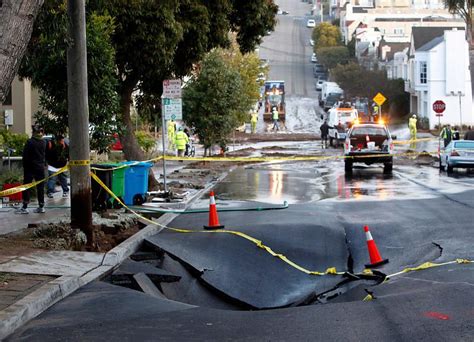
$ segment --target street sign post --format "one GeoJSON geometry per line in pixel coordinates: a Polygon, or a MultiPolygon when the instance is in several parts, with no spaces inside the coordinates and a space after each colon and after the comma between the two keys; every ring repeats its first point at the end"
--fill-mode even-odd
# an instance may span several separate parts
{"type": "Polygon", "coordinates": [[[180,98],[164,98],[163,101],[163,106],[162,106],[164,114],[165,120],[182,120],[182,99],[180,98]]]}
{"type": "Polygon", "coordinates": [[[378,105],[379,119],[381,119],[381,115],[382,111],[381,109],[383,104],[386,100],[386,98],[383,94],[379,92],[374,96],[373,101],[378,105]]]}
{"type": "MultiPolygon", "coordinates": [[[[438,118],[438,129],[441,130],[441,126],[440,119],[443,115],[443,111],[444,112],[446,108],[446,104],[442,100],[438,100],[434,102],[432,106],[433,110],[436,114],[435,114],[438,118]]],[[[441,138],[442,137],[439,137],[438,142],[439,142],[438,147],[439,157],[440,155],[440,150],[441,142],[440,144],[441,138]]]]}
{"type": "Polygon", "coordinates": [[[180,98],[182,97],[181,84],[181,80],[177,79],[173,79],[175,80],[164,80],[163,83],[163,97],[166,98],[180,98]]]}
{"type": "Polygon", "coordinates": [[[181,80],[177,79],[171,80],[164,80],[163,83],[162,106],[162,134],[163,162],[163,174],[164,188],[165,196],[169,196],[167,185],[166,176],[166,165],[165,154],[166,150],[165,143],[165,120],[182,120],[182,101],[181,97],[182,95],[181,80]]]}
{"type": "Polygon", "coordinates": [[[446,108],[446,104],[442,100],[438,100],[433,103],[433,109],[435,113],[440,114],[441,117],[443,112],[444,112],[446,108]]]}

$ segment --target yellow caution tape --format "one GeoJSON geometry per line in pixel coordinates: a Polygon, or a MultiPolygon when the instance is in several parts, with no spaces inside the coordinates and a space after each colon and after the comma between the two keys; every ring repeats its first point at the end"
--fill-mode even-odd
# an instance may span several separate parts
{"type": "Polygon", "coordinates": [[[35,181],[31,183],[20,185],[16,187],[1,191],[0,192],[0,197],[4,197],[19,193],[36,186],[37,185],[49,179],[50,178],[54,177],[61,173],[65,172],[68,168],[69,167],[65,166],[49,176],[41,180],[35,181]]]}
{"type": "Polygon", "coordinates": [[[90,165],[90,160],[70,160],[68,163],[69,166],[83,166],[90,165]]]}
{"type": "Polygon", "coordinates": [[[369,294],[362,300],[365,301],[370,301],[374,299],[374,297],[370,294],[369,294]]]}
{"type": "Polygon", "coordinates": [[[416,138],[418,139],[404,140],[394,140],[393,143],[396,144],[410,144],[418,142],[428,141],[432,141],[439,140],[436,138],[416,138]]]}
{"type": "Polygon", "coordinates": [[[305,268],[288,259],[285,255],[274,252],[269,246],[264,245],[261,241],[242,232],[230,230],[221,230],[199,231],[177,228],[168,227],[168,226],[160,224],[141,215],[126,205],[103,183],[98,176],[91,172],[91,177],[115,199],[125,208],[141,219],[151,224],[179,233],[192,233],[229,234],[241,237],[253,243],[258,247],[264,250],[271,255],[278,258],[289,265],[298,270],[309,275],[316,275],[320,276],[325,275],[342,275],[346,272],[337,272],[335,267],[328,268],[325,272],[312,271],[305,268]]]}
{"type": "Polygon", "coordinates": [[[434,155],[438,155],[438,151],[432,152],[425,152],[427,151],[419,152],[413,151],[411,152],[396,153],[390,154],[378,153],[355,156],[334,155],[328,156],[301,156],[279,157],[191,157],[184,157],[166,156],[162,159],[167,160],[194,161],[227,162],[273,162],[271,161],[280,162],[303,161],[317,161],[326,160],[349,159],[353,159],[387,157],[402,157],[406,156],[410,157],[424,155],[429,156],[434,155]]]}
{"type": "Polygon", "coordinates": [[[406,268],[401,271],[387,276],[386,279],[392,278],[396,276],[415,271],[425,270],[430,268],[439,267],[452,264],[467,264],[474,263],[474,261],[466,259],[455,259],[457,260],[441,263],[426,262],[418,266],[414,267],[410,267],[406,268]]]}

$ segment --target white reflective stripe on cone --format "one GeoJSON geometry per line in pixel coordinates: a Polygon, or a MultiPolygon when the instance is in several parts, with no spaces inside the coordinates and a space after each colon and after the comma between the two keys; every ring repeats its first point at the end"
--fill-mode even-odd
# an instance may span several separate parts
{"type": "Polygon", "coordinates": [[[215,205],[216,204],[214,196],[211,196],[210,199],[210,205],[215,205]]]}
{"type": "Polygon", "coordinates": [[[366,234],[366,240],[369,241],[373,240],[372,236],[371,235],[370,231],[367,231],[366,234]]]}

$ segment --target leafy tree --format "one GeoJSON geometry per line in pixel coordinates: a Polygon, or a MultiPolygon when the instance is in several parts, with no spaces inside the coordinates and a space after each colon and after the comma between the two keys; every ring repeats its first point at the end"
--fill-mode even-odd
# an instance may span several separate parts
{"type": "Polygon", "coordinates": [[[119,74],[119,89],[121,118],[127,131],[121,136],[124,143],[124,152],[127,159],[142,159],[143,155],[136,142],[130,117],[131,96],[134,91],[140,90],[142,94],[138,102],[140,106],[149,106],[157,102],[162,92],[162,80],[172,77],[179,77],[188,74],[207,52],[216,46],[229,46],[228,32],[230,28],[236,32],[241,51],[252,51],[266,31],[273,28],[275,21],[276,6],[270,0],[259,0],[252,2],[235,1],[187,0],[150,1],[144,0],[112,0],[107,2],[107,6],[117,25],[113,38],[116,54],[117,69],[119,74]]]}
{"type": "Polygon", "coordinates": [[[255,52],[243,54],[239,51],[238,43],[233,42],[230,48],[225,50],[219,50],[221,55],[229,65],[239,72],[240,78],[242,82],[242,107],[246,109],[239,114],[239,124],[244,122],[248,117],[248,112],[255,104],[259,100],[260,94],[260,84],[256,80],[260,72],[265,72],[265,70],[260,67],[260,60],[258,56],[255,52]]]}
{"type": "Polygon", "coordinates": [[[319,48],[330,47],[338,46],[342,44],[342,38],[341,33],[338,27],[327,22],[323,22],[316,27],[313,31],[312,36],[313,41],[314,39],[314,51],[316,52],[319,48]]]}
{"type": "Polygon", "coordinates": [[[232,6],[232,12],[229,17],[232,31],[237,32],[237,42],[242,52],[250,52],[254,50],[256,45],[260,44],[267,32],[275,27],[276,21],[275,17],[279,8],[272,0],[255,0],[249,1],[235,0],[231,0],[232,6]]]}
{"type": "Polygon", "coordinates": [[[443,0],[445,7],[448,8],[449,12],[453,14],[459,14],[466,24],[467,29],[466,31],[467,39],[471,48],[473,45],[473,6],[474,4],[472,0],[443,0]]]}
{"type": "MultiPolygon", "coordinates": [[[[58,134],[66,134],[68,126],[67,85],[67,64],[66,55],[68,40],[68,23],[66,2],[58,0],[50,1],[45,3],[36,21],[35,26],[29,46],[19,72],[20,77],[30,78],[34,86],[40,89],[40,105],[45,110],[36,114],[36,120],[44,126],[46,132],[58,134]]],[[[91,128],[91,148],[96,149],[102,152],[107,150],[110,143],[112,134],[116,127],[114,116],[117,111],[118,98],[116,92],[117,82],[114,70],[114,50],[111,44],[110,37],[114,28],[112,17],[92,11],[87,14],[88,81],[89,99],[89,112],[91,128]]]]}
{"type": "Polygon", "coordinates": [[[391,108],[391,112],[401,117],[408,113],[409,109],[408,95],[404,90],[404,82],[402,79],[392,80],[387,78],[386,70],[367,70],[356,63],[352,62],[345,65],[337,65],[331,72],[332,78],[345,90],[345,96],[349,98],[358,97],[372,99],[380,91],[387,99],[386,108],[391,108]]]}
{"type": "Polygon", "coordinates": [[[326,67],[326,68],[331,69],[340,64],[346,64],[350,60],[349,51],[347,47],[343,46],[336,46],[332,47],[327,47],[321,48],[317,50],[318,61],[326,67]]]}
{"type": "Polygon", "coordinates": [[[237,69],[226,61],[221,51],[215,50],[207,55],[202,63],[200,74],[192,79],[184,89],[183,100],[183,113],[185,121],[189,126],[193,127],[206,151],[215,144],[225,146],[228,141],[228,137],[239,123],[241,113],[243,113],[248,109],[245,105],[246,100],[244,90],[243,81],[237,69]]]}

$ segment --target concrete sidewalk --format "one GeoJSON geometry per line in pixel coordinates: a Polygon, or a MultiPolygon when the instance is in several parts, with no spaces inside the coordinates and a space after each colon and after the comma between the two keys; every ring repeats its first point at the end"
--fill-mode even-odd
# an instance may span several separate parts
{"type": "MultiPolygon", "coordinates": [[[[106,253],[37,250],[25,255],[13,255],[0,259],[0,340],[2,340],[24,324],[48,308],[83,286],[110,273],[139,248],[143,240],[158,233],[166,225],[178,216],[170,213],[162,216],[156,221],[158,225],[149,225],[122,243],[106,253]]],[[[14,214],[12,208],[8,209],[3,208],[0,212],[0,235],[24,229],[30,224],[56,218],[64,212],[65,208],[52,208],[44,214],[36,214],[20,215],[14,214]]],[[[185,198],[183,202],[186,208],[228,174],[224,172],[219,178],[209,182],[205,188],[185,198]]],[[[69,207],[68,199],[61,199],[57,201],[53,199],[52,202],[58,206],[69,207]]],[[[181,168],[178,163],[175,169],[181,168]]]]}

